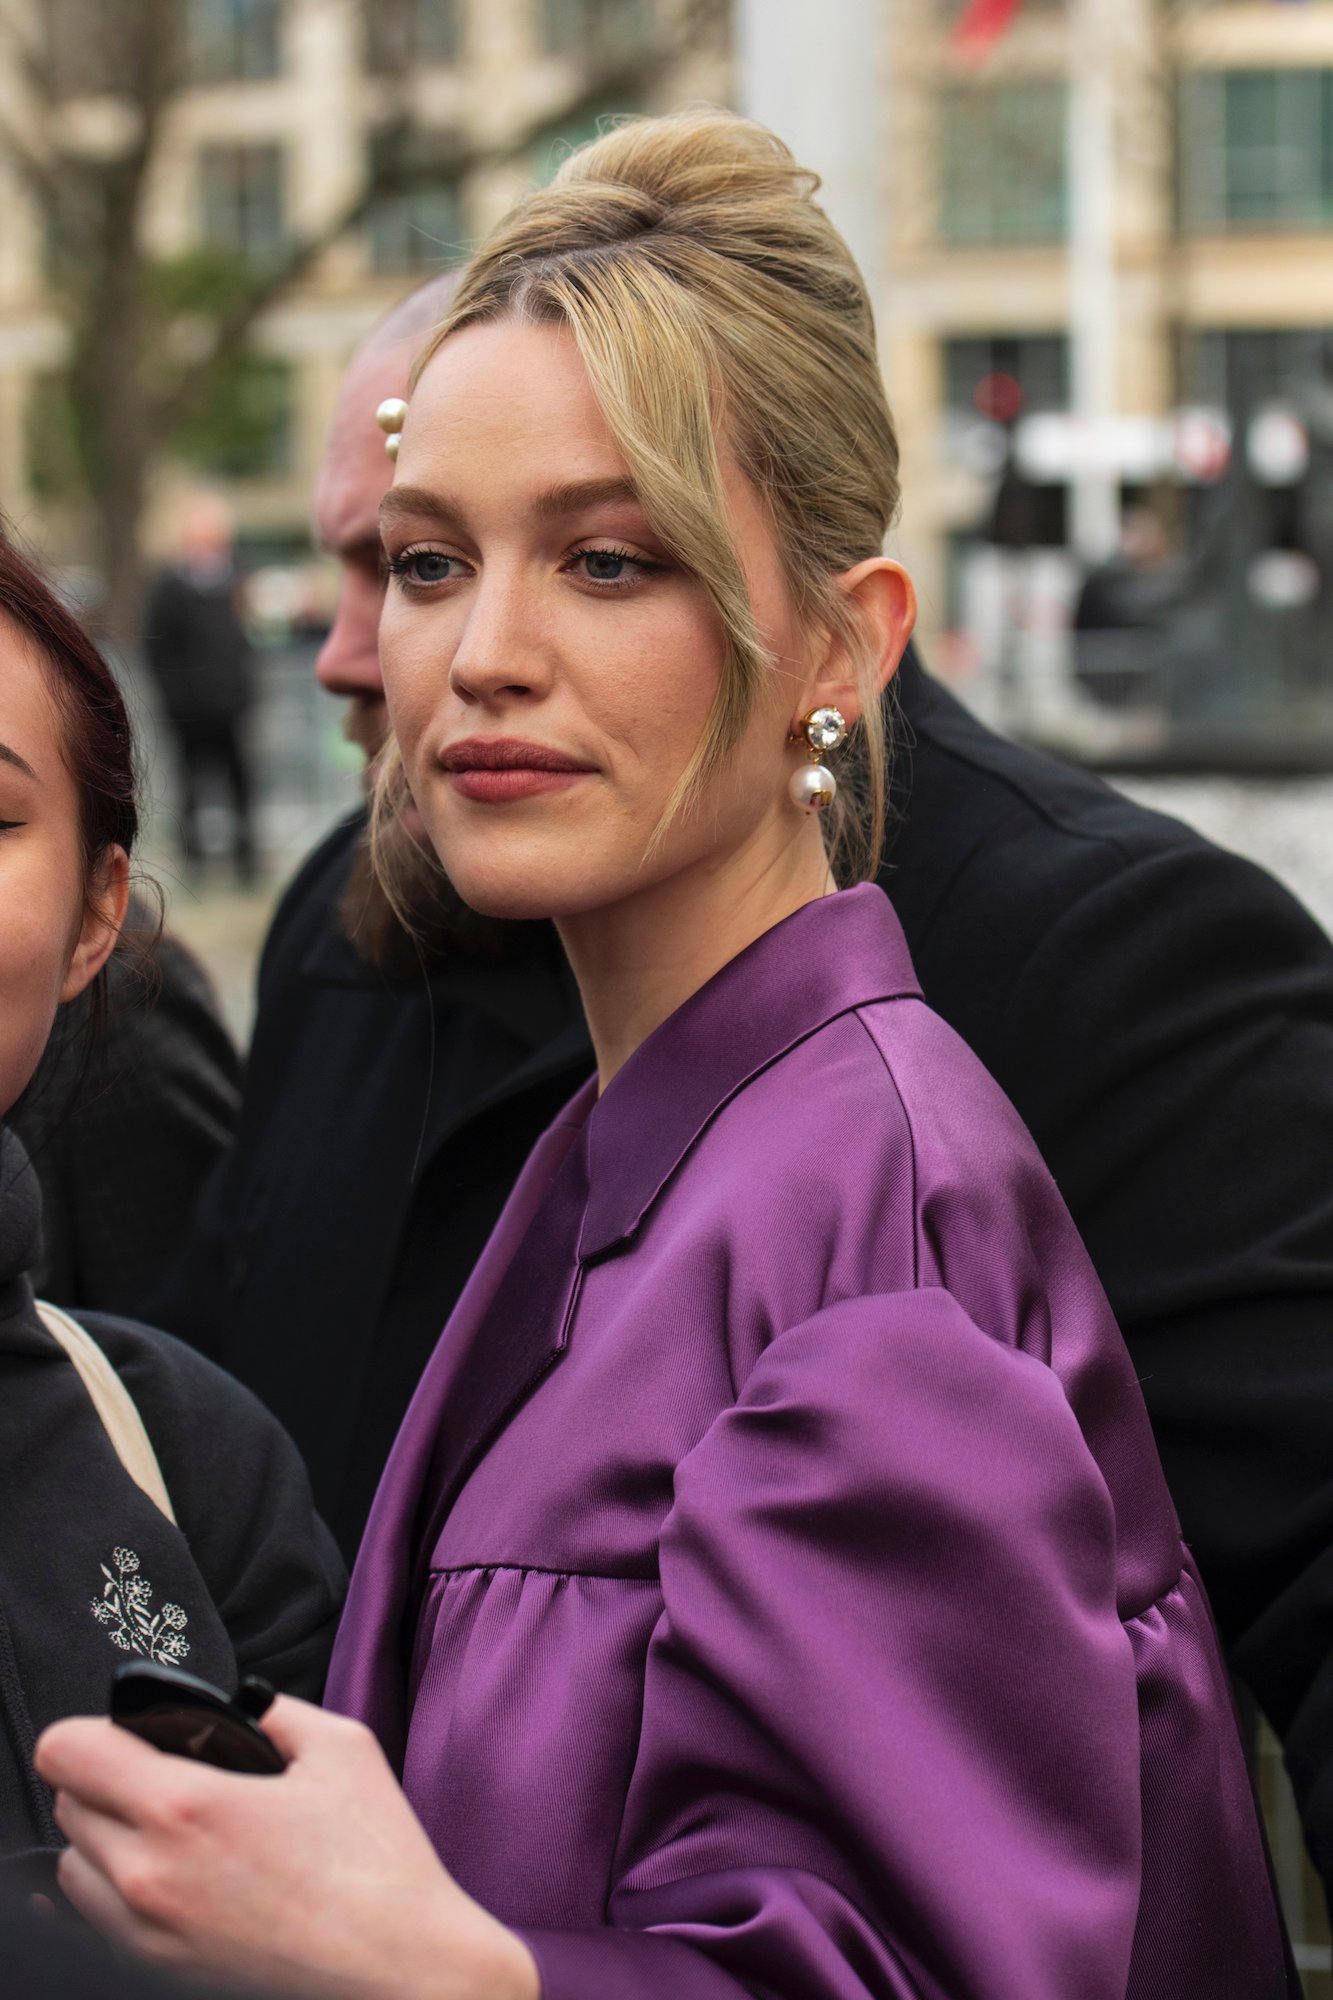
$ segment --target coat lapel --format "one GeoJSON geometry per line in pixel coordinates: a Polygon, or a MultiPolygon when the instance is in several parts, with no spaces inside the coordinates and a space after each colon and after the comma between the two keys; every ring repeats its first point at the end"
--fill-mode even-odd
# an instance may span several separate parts
{"type": "MultiPolygon", "coordinates": [[[[595,1088],[590,1083],[538,1142],[431,1358],[407,1413],[379,1487],[356,1562],[331,1665],[324,1705],[367,1722],[379,1738],[390,1760],[400,1769],[406,1734],[406,1653],[412,1637],[402,1629],[411,1609],[416,1552],[423,1535],[422,1516],[432,1498],[430,1477],[457,1378],[485,1372],[483,1330],[491,1324],[499,1290],[571,1147],[581,1139],[595,1088]]],[[[546,1365],[546,1330],[533,1320],[513,1343],[503,1385],[484,1399],[474,1381],[462,1421],[451,1414],[448,1425],[451,1444],[438,1461],[454,1492],[473,1435],[487,1436],[527,1381],[537,1379],[546,1365]]]]}
{"type": "Polygon", "coordinates": [[[415,1579],[422,1586],[446,1518],[467,1476],[488,1443],[564,1351],[581,1274],[578,1250],[588,1195],[589,1119],[576,1133],[548,1183],[542,1203],[464,1347],[440,1412],[415,1534],[415,1579]]]}

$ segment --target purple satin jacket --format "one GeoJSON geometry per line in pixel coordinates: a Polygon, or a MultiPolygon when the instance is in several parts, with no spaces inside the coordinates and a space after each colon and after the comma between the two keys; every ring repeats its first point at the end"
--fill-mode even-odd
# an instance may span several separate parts
{"type": "Polygon", "coordinates": [[[354,1577],[327,1698],[376,1730],[438,1852],[463,1887],[528,1940],[551,2000],[1187,2000],[1275,2000],[1294,1993],[1214,1625],[1170,1503],[1129,1359],[1082,1245],[1026,1130],[969,1050],[923,1005],[897,919],[879,889],[865,886],[807,906],[734,959],[639,1048],[599,1100],[589,1084],[538,1144],[426,1372],[385,1473],[354,1577]]]}

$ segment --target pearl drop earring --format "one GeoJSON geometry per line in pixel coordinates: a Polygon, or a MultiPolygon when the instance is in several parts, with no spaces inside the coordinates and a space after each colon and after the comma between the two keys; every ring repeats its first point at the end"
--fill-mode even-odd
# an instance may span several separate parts
{"type": "Polygon", "coordinates": [[[844,717],[836,707],[826,706],[812,711],[802,721],[792,740],[804,740],[808,746],[811,763],[796,770],[789,779],[789,794],[794,804],[805,813],[818,813],[831,805],[836,795],[837,779],[820,761],[826,753],[839,747],[846,740],[848,729],[844,717]]]}

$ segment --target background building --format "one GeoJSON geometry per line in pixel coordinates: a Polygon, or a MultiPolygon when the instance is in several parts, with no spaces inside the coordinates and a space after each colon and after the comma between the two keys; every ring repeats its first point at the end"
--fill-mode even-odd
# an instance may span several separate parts
{"type": "Polygon", "coordinates": [[[1182,561],[1245,568],[1249,605],[1224,600],[1219,578],[1189,577],[1188,604],[1167,628],[1174,674],[1166,699],[1200,734],[1259,734],[1328,733],[1333,697],[1333,5],[1326,0],[1020,0],[896,0],[885,16],[884,84],[891,102],[881,304],[886,360],[905,449],[904,553],[919,577],[935,663],[1001,709],[1006,623],[1025,622],[1026,708],[1010,686],[1010,721],[1048,724],[1067,625],[1087,563],[1111,557],[1122,504],[1152,504],[1182,561]],[[1007,441],[995,404],[996,382],[1022,406],[1013,446],[1027,489],[1018,520],[996,518],[994,492],[1007,441]],[[1261,705],[1239,686],[1256,664],[1222,643],[1224,623],[1271,659],[1261,705]],[[1191,622],[1211,589],[1214,613],[1187,686],[1191,622]],[[1244,491],[1214,491],[1230,461],[1244,491]],[[1247,573],[1268,550],[1295,560],[1247,573]],[[1022,548],[1024,576],[1005,557],[1022,548]]]}
{"type": "Polygon", "coordinates": [[[273,569],[254,599],[266,625],[319,616],[320,573],[304,565],[306,503],[338,375],[360,335],[412,280],[461,257],[512,197],[609,111],[740,98],[825,172],[828,198],[872,280],[904,453],[903,553],[917,574],[929,657],[996,721],[1089,756],[1333,762],[1333,0],[734,0],[151,0],[0,0],[0,492],[56,561],[104,573],[109,630],[132,643],[138,562],[167,546],[184,487],[204,476],[229,489],[249,563],[273,569]],[[1090,569],[1125,568],[1081,604],[1087,636],[1070,633],[1090,569]]]}
{"type": "MultiPolygon", "coordinates": [[[[735,100],[770,122],[825,179],[826,200],[868,273],[902,445],[906,506],[896,546],[916,574],[926,659],[995,720],[1089,756],[1333,764],[1333,0],[0,0],[0,507],[101,614],[133,681],[139,573],[170,548],[184,491],[206,478],[234,503],[265,660],[257,735],[268,889],[171,895],[171,923],[206,954],[240,1034],[274,885],[357,791],[357,763],[308,669],[333,579],[308,549],[308,500],[338,380],[355,345],[392,300],[474,243],[512,198],[611,111],[735,100]],[[1115,565],[1124,517],[1146,505],[1162,536],[1129,636],[1075,644],[1072,626],[1084,579],[1115,565]]],[[[1139,780],[1139,792],[1268,864],[1333,923],[1333,780],[1139,780]]],[[[1270,1742],[1263,1766],[1279,1870],[1313,1997],[1333,1994],[1327,1933],[1270,1742]]],[[[170,758],[157,757],[150,698],[137,690],[157,810],[150,845],[169,864],[174,844],[170,758]]]]}
{"type": "MultiPolygon", "coordinates": [[[[336,385],[353,347],[390,302],[443,263],[456,262],[527,183],[550,173],[562,147],[592,134],[599,112],[729,96],[725,9],[662,0],[238,0],[0,0],[0,468],[5,505],[61,563],[83,565],[96,555],[59,378],[71,361],[71,324],[88,305],[71,264],[106,247],[122,167],[153,121],[133,232],[165,307],[161,365],[168,374],[207,349],[228,312],[258,283],[269,288],[231,365],[152,443],[141,534],[148,555],[168,545],[181,487],[204,475],[229,490],[251,558],[290,558],[305,549],[309,493],[336,385]],[[155,35],[172,43],[161,74],[155,35]]],[[[91,319],[117,306],[110,268],[91,319]]]]}

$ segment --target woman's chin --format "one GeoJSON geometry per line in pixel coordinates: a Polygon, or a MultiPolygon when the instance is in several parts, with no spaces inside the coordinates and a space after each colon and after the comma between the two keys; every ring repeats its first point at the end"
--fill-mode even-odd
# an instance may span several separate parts
{"type": "Polygon", "coordinates": [[[540,886],[528,881],[499,878],[486,874],[462,876],[446,868],[452,886],[465,905],[478,915],[502,921],[527,921],[550,917],[555,913],[540,890],[540,886]]]}
{"type": "Polygon", "coordinates": [[[553,879],[540,870],[450,868],[446,862],[446,872],[456,893],[469,908],[479,915],[502,921],[528,921],[559,918],[596,907],[606,900],[584,874],[575,880],[553,879]]]}

